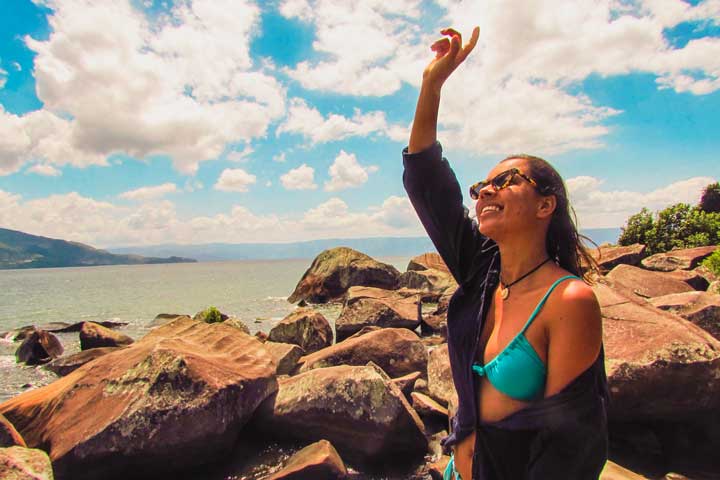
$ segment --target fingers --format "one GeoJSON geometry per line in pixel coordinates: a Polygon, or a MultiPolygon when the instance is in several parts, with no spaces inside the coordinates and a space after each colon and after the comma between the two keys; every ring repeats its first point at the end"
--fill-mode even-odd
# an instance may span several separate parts
{"type": "Polygon", "coordinates": [[[463,61],[470,53],[475,47],[477,43],[479,38],[480,29],[477,25],[473,30],[472,35],[469,42],[464,46],[460,52],[457,57],[459,61],[463,61]]]}
{"type": "Polygon", "coordinates": [[[458,43],[462,44],[462,35],[456,30],[452,28],[446,28],[442,30],[441,29],[441,34],[450,36],[451,37],[457,37],[461,41],[458,43]]]}
{"type": "Polygon", "coordinates": [[[446,54],[450,49],[451,46],[448,38],[442,38],[433,43],[431,47],[432,51],[436,52],[436,58],[440,58],[446,54]]]}

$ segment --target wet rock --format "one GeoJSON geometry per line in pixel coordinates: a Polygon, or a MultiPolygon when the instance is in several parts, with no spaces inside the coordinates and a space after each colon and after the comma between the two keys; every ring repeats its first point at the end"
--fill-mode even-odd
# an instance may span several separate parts
{"type": "Polygon", "coordinates": [[[391,379],[391,382],[397,386],[403,393],[408,398],[414,387],[416,382],[422,375],[420,371],[416,371],[403,376],[391,379]]]}
{"type": "Polygon", "coordinates": [[[393,291],[375,288],[350,288],[341,312],[335,323],[336,334],[338,341],[347,338],[366,326],[371,326],[415,329],[419,325],[421,316],[421,302],[419,297],[404,297],[396,295],[393,291]]]}
{"type": "Polygon", "coordinates": [[[332,329],[328,321],[321,313],[317,312],[310,308],[298,308],[283,319],[270,330],[268,339],[271,341],[285,343],[292,343],[299,346],[307,353],[311,353],[331,345],[333,341],[333,334],[332,329]]]}
{"type": "Polygon", "coordinates": [[[15,446],[26,447],[25,441],[10,422],[0,413],[0,448],[5,448],[15,446]]]}
{"type": "Polygon", "coordinates": [[[447,418],[448,414],[448,410],[428,396],[418,392],[412,392],[411,395],[413,408],[422,416],[438,416],[447,418]]]}
{"type": "Polygon", "coordinates": [[[132,344],[134,340],[130,337],[121,333],[112,330],[92,322],[84,322],[81,328],[79,336],[82,350],[104,347],[120,347],[132,344]]]}
{"type": "Polygon", "coordinates": [[[247,334],[250,335],[250,331],[247,325],[243,321],[238,318],[233,317],[228,318],[221,323],[234,327],[247,334]]]}
{"type": "Polygon", "coordinates": [[[388,381],[372,366],[340,366],[312,370],[296,376],[279,379],[279,388],[277,394],[265,401],[258,410],[253,422],[255,428],[273,438],[288,438],[306,441],[328,440],[335,446],[343,457],[351,461],[374,462],[389,458],[396,462],[407,457],[419,457],[425,453],[427,446],[423,423],[397,387],[388,381]]]}
{"type": "Polygon", "coordinates": [[[15,354],[17,362],[30,365],[34,365],[46,363],[62,355],[64,350],[62,344],[56,336],[42,330],[34,330],[25,338],[15,354]]]}
{"type": "Polygon", "coordinates": [[[622,291],[626,294],[631,293],[643,298],[652,298],[674,293],[680,293],[695,290],[683,281],[673,278],[666,273],[646,270],[628,265],[619,265],[611,271],[605,277],[616,290],[622,291]]]}
{"type": "MultiPolygon", "coordinates": [[[[429,396],[444,406],[448,405],[452,398],[457,396],[452,377],[447,344],[435,348],[429,352],[427,372],[428,372],[428,392],[429,396]]],[[[416,384],[416,391],[418,389],[416,384]]]]}
{"type": "Polygon", "coordinates": [[[78,368],[106,354],[108,354],[122,347],[102,347],[98,348],[94,348],[82,351],[78,353],[64,357],[58,358],[45,365],[45,368],[55,373],[59,376],[64,376],[72,372],[78,368]]]}
{"type": "Polygon", "coordinates": [[[305,273],[288,299],[291,304],[303,300],[313,303],[323,303],[341,300],[351,286],[359,285],[390,289],[395,289],[400,272],[390,265],[379,262],[362,253],[347,247],[339,247],[323,251],[315,258],[310,267],[305,273]]]}
{"type": "Polygon", "coordinates": [[[291,457],[282,470],[271,476],[268,480],[330,480],[343,479],[347,477],[347,470],[343,462],[338,453],[331,443],[326,440],[321,440],[304,448],[291,457]]]}
{"type": "Polygon", "coordinates": [[[398,286],[405,288],[419,290],[438,294],[442,294],[448,290],[457,288],[457,284],[452,276],[448,273],[443,271],[432,269],[420,270],[422,271],[409,270],[400,275],[398,279],[398,286]]]}
{"type": "Polygon", "coordinates": [[[303,352],[302,348],[294,344],[265,341],[264,346],[274,360],[277,366],[276,374],[281,375],[289,375],[294,371],[298,363],[304,352],[303,352]]]}
{"type": "Polygon", "coordinates": [[[613,462],[608,460],[598,480],[646,480],[646,477],[637,474],[613,462]]]}
{"type": "Polygon", "coordinates": [[[687,249],[679,249],[668,252],[655,254],[642,260],[641,264],[645,268],[653,270],[666,272],[681,269],[686,270],[690,270],[698,266],[700,262],[713,253],[719,247],[715,246],[706,246],[687,249]]]}
{"type": "Polygon", "coordinates": [[[37,449],[31,449],[18,446],[4,448],[0,448],[0,477],[4,480],[54,480],[53,471],[50,459],[44,451],[37,449]]]}
{"type": "Polygon", "coordinates": [[[161,326],[176,320],[180,318],[192,318],[188,315],[184,314],[177,314],[161,313],[156,316],[150,324],[151,327],[161,326]]]}
{"type": "Polygon", "coordinates": [[[589,252],[594,259],[598,262],[601,272],[606,272],[621,264],[625,264],[635,266],[639,265],[644,255],[646,249],[645,245],[639,244],[634,244],[628,246],[602,245],[597,248],[590,248],[589,252]]]}
{"type": "Polygon", "coordinates": [[[720,367],[720,343],[708,333],[685,319],[654,307],[646,302],[631,296],[623,297],[622,293],[611,289],[608,285],[600,284],[593,287],[601,303],[606,363],[611,397],[609,416],[612,421],[640,421],[672,418],[677,421],[697,416],[720,407],[720,378],[716,373],[720,367]]]}
{"type": "Polygon", "coordinates": [[[418,336],[409,330],[400,328],[387,328],[371,332],[359,337],[346,340],[309,355],[304,356],[300,360],[301,365],[300,372],[337,365],[364,365],[371,361],[377,364],[391,377],[398,377],[417,371],[425,372],[427,367],[427,353],[418,336]]]}
{"type": "Polygon", "coordinates": [[[683,293],[672,294],[654,298],[649,300],[652,305],[658,308],[672,312],[688,320],[702,328],[708,332],[716,338],[720,340],[720,295],[699,291],[695,291],[683,293]]]}
{"type": "Polygon", "coordinates": [[[105,355],[46,386],[17,396],[1,404],[0,411],[14,424],[29,446],[47,448],[58,477],[76,480],[103,478],[133,478],[138,471],[168,479],[169,471],[182,469],[198,463],[210,463],[228,454],[237,439],[241,429],[261,402],[276,390],[275,365],[270,355],[258,340],[226,325],[201,323],[188,319],[180,319],[152,331],[141,340],[127,347],[105,355]]]}

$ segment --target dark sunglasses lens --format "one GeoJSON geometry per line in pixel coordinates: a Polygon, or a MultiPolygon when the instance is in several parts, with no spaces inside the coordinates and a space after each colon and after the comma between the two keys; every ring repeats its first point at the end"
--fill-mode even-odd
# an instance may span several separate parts
{"type": "Polygon", "coordinates": [[[489,183],[485,181],[482,181],[475,184],[470,187],[470,195],[472,199],[476,200],[478,199],[480,195],[480,191],[489,183]]]}
{"type": "Polygon", "coordinates": [[[509,182],[511,178],[515,173],[513,170],[509,170],[498,175],[492,180],[493,187],[497,190],[504,188],[506,186],[506,182],[509,182]]]}

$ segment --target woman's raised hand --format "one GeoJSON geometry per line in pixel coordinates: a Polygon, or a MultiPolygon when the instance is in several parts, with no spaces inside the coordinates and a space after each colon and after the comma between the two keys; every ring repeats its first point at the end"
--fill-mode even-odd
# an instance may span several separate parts
{"type": "Polygon", "coordinates": [[[436,56],[425,69],[423,73],[423,82],[431,88],[439,90],[450,75],[465,59],[474,48],[477,43],[479,36],[479,27],[474,27],[470,40],[466,45],[462,46],[462,37],[460,33],[454,29],[448,28],[441,30],[443,37],[432,44],[431,48],[436,54],[436,56]]]}

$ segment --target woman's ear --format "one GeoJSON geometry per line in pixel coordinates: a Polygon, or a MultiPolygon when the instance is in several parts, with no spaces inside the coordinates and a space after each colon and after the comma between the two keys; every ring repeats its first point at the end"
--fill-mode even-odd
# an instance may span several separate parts
{"type": "Polygon", "coordinates": [[[537,216],[538,218],[542,219],[551,217],[555,210],[557,206],[557,199],[555,195],[549,195],[545,196],[541,196],[539,203],[538,201],[537,216]]]}

